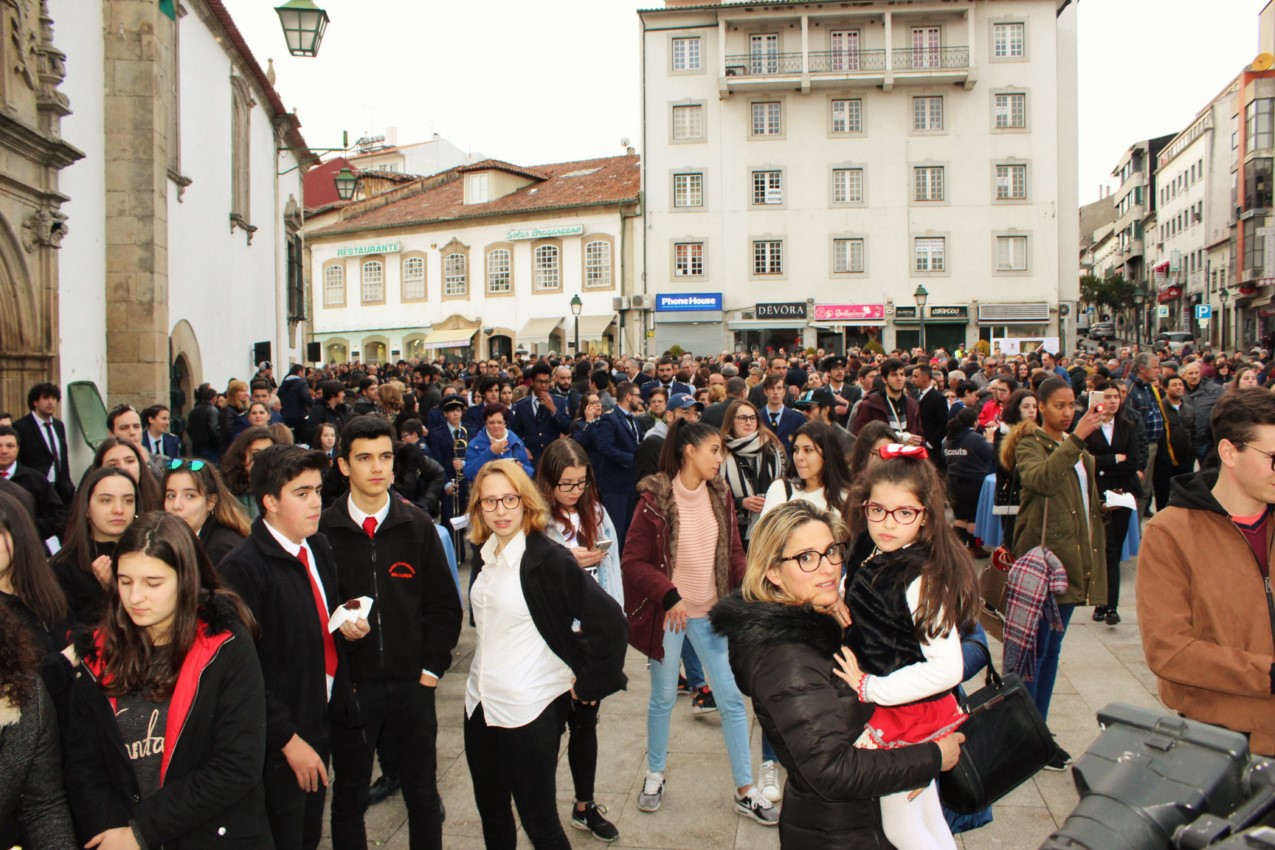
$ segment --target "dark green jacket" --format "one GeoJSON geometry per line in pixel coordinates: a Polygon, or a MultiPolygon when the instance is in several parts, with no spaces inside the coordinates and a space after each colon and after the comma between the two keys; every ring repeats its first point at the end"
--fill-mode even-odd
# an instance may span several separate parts
{"type": "Polygon", "coordinates": [[[1070,434],[1059,444],[1038,427],[1035,432],[1022,438],[1016,449],[1016,468],[1022,484],[1020,510],[1015,527],[1013,551],[1017,558],[1041,543],[1046,501],[1049,507],[1045,544],[1062,562],[1068,574],[1069,588],[1057,601],[1061,604],[1103,605],[1106,601],[1105,535],[1093,456],[1086,451],[1085,442],[1070,434]],[[1087,517],[1075,466],[1082,459],[1087,473],[1090,506],[1087,517]]]}

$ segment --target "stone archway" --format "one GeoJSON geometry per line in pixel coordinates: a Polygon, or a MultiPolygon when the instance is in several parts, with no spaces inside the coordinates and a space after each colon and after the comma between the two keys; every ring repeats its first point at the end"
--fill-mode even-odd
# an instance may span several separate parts
{"type": "Polygon", "coordinates": [[[45,301],[35,289],[18,240],[9,222],[0,214],[0,409],[20,416],[26,411],[25,399],[27,388],[39,382],[59,379],[53,372],[55,358],[55,342],[52,337],[52,318],[47,312],[45,301]]]}
{"type": "Polygon", "coordinates": [[[203,381],[202,361],[199,344],[194,329],[187,320],[182,319],[175,324],[169,336],[170,364],[170,393],[172,412],[174,416],[183,415],[194,407],[194,391],[203,381]],[[177,403],[179,399],[175,392],[181,392],[181,405],[177,403]]]}

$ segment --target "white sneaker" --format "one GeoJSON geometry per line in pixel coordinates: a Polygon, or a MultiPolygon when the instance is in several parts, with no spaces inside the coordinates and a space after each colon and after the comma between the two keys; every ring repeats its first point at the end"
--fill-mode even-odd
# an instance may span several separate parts
{"type": "Polygon", "coordinates": [[[759,776],[757,784],[764,796],[772,803],[782,800],[782,789],[779,783],[778,762],[771,760],[761,762],[759,769],[759,776]]]}
{"type": "Polygon", "coordinates": [[[765,826],[778,826],[780,811],[761,792],[755,785],[742,797],[735,797],[734,802],[734,808],[737,814],[748,817],[765,826]]]}
{"type": "Polygon", "coordinates": [[[644,780],[643,786],[639,795],[637,806],[640,812],[656,812],[660,807],[665,784],[664,774],[657,772],[648,772],[644,780]]]}

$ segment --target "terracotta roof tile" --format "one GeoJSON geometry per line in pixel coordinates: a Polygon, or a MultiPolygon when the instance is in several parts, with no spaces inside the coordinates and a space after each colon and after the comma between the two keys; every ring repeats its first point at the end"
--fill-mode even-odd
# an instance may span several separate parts
{"type": "Polygon", "coordinates": [[[473,173],[490,170],[497,170],[540,181],[548,179],[548,175],[544,172],[522,167],[504,161],[488,158],[472,164],[460,166],[456,170],[460,173],[473,173]]]}
{"type": "MultiPolygon", "coordinates": [[[[536,166],[522,171],[534,171],[544,176],[542,181],[523,187],[508,195],[483,204],[464,204],[464,181],[456,178],[408,195],[399,200],[361,211],[352,209],[345,219],[311,233],[310,238],[359,231],[545,210],[637,202],[640,190],[640,156],[628,155],[536,166]]],[[[452,169],[450,173],[457,176],[463,171],[472,172],[482,163],[452,169]]]]}

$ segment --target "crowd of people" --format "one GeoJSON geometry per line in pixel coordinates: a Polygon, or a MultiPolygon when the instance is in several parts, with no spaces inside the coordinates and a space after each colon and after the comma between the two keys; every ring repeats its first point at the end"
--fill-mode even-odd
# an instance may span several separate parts
{"type": "MultiPolygon", "coordinates": [[[[1168,708],[1249,734],[1254,751],[1275,756],[1275,610],[1269,583],[1275,494],[1275,365],[1268,352],[1140,351],[1112,345],[1066,357],[1046,350],[1005,356],[981,343],[968,349],[614,357],[292,365],[280,381],[265,362],[250,379],[197,387],[192,410],[116,405],[88,468],[74,476],[56,384],[32,386],[25,416],[0,415],[0,848],[69,848],[317,847],[329,791],[332,847],[365,849],[367,807],[402,791],[412,848],[441,848],[446,808],[436,783],[437,699],[467,620],[476,636],[464,688],[464,747],[487,848],[514,848],[517,820],[536,848],[568,847],[554,779],[564,733],[574,798],[566,823],[610,843],[620,836],[596,794],[601,703],[624,688],[627,646],[648,658],[647,767],[636,808],[654,814],[668,793],[704,796],[712,779],[669,772],[671,715],[683,694],[696,715],[717,714],[730,767],[731,808],[795,846],[954,848],[953,833],[988,822],[944,810],[935,780],[955,764],[963,737],[957,688],[979,669],[963,647],[981,641],[979,573],[989,555],[979,508],[990,508],[1014,569],[1005,628],[1004,666],[1021,674],[1046,720],[1066,633],[1078,606],[1109,627],[1120,625],[1120,566],[1130,529],[1148,515],[1138,568],[1138,615],[1148,661],[1168,708]],[[762,727],[755,770],[747,701],[762,727]],[[1043,544],[1054,560],[1023,557],[1043,544]]],[[[1072,758],[1059,746],[1047,768],[1063,771],[1072,758]]]]}

